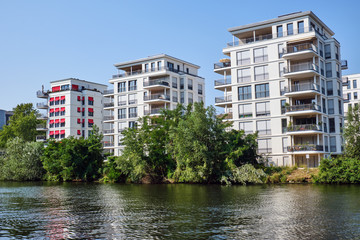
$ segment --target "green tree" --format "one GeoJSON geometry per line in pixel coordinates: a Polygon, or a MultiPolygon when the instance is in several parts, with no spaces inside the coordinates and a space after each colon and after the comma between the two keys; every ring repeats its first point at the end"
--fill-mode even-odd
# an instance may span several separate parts
{"type": "Polygon", "coordinates": [[[360,157],[360,113],[359,106],[356,105],[353,109],[350,105],[348,110],[347,117],[347,122],[344,129],[345,147],[345,153],[347,157],[359,159],[360,157]]]}
{"type": "Polygon", "coordinates": [[[25,181],[32,180],[40,180],[44,174],[44,170],[40,158],[43,151],[43,144],[36,142],[26,142],[20,138],[16,137],[12,139],[7,143],[5,156],[0,158],[0,179],[3,180],[25,181]]]}
{"type": "Polygon", "coordinates": [[[18,137],[26,141],[35,141],[37,133],[36,129],[36,125],[42,122],[41,120],[37,120],[38,111],[34,109],[32,103],[22,104],[18,105],[14,110],[14,115],[10,118],[9,125],[3,127],[3,128],[0,132],[0,148],[6,147],[6,143],[13,138],[18,137]]]}

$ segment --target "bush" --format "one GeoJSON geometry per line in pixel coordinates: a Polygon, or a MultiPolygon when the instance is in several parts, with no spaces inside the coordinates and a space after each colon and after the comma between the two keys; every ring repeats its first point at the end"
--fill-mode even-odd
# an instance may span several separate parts
{"type": "Polygon", "coordinates": [[[232,183],[237,184],[244,184],[242,185],[251,184],[256,184],[263,183],[266,178],[266,176],[265,172],[261,169],[256,169],[253,165],[249,164],[242,165],[244,166],[234,168],[229,175],[230,176],[222,176],[221,181],[221,183],[226,184],[228,185],[232,183]]]}

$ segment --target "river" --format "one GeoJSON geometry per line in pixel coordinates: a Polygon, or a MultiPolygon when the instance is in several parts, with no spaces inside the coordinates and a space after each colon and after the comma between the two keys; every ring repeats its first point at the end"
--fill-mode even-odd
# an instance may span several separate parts
{"type": "Polygon", "coordinates": [[[0,239],[360,239],[360,186],[350,185],[335,186],[331,185],[278,185],[236,186],[171,184],[167,185],[140,185],[81,183],[62,183],[34,182],[26,183],[0,182],[0,239]]]}

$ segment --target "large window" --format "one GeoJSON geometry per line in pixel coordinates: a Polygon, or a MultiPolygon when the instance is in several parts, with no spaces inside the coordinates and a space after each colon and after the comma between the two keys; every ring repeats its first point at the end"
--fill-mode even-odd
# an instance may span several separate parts
{"type": "Polygon", "coordinates": [[[329,129],[330,133],[335,133],[336,132],[335,125],[335,119],[333,118],[329,118],[329,129]]]}
{"type": "Polygon", "coordinates": [[[188,79],[188,88],[189,90],[193,90],[193,80],[192,79],[188,79]]]}
{"type": "Polygon", "coordinates": [[[293,35],[293,23],[289,23],[288,25],[287,23],[287,35],[293,35]]]}
{"type": "Polygon", "coordinates": [[[180,78],[180,89],[184,89],[184,78],[180,78]]]}
{"type": "Polygon", "coordinates": [[[178,92],[177,91],[173,91],[172,96],[173,103],[174,102],[178,102],[178,92]]]}
{"type": "Polygon", "coordinates": [[[126,117],[126,108],[122,108],[124,109],[119,109],[118,112],[118,119],[125,119],[126,117]]]}
{"type": "Polygon", "coordinates": [[[322,99],[322,105],[323,113],[326,113],[326,101],[323,97],[322,99]]]}
{"type": "Polygon", "coordinates": [[[327,63],[325,64],[326,70],[326,77],[332,77],[332,65],[331,64],[333,63],[327,63]]]}
{"type": "Polygon", "coordinates": [[[263,102],[259,103],[256,103],[256,114],[257,118],[259,116],[269,116],[270,114],[270,102],[263,102]]]}
{"type": "Polygon", "coordinates": [[[336,138],[337,137],[334,136],[330,137],[330,152],[336,152],[337,151],[336,148],[336,138]]]}
{"type": "Polygon", "coordinates": [[[328,102],[328,114],[334,114],[334,100],[333,99],[329,99],[328,102]]]}
{"type": "Polygon", "coordinates": [[[269,78],[268,71],[268,66],[259,66],[254,68],[255,72],[255,80],[257,81],[261,80],[265,80],[269,78]]]}
{"type": "Polygon", "coordinates": [[[137,117],[137,107],[132,107],[128,109],[129,113],[129,118],[133,118],[137,117]]]}
{"type": "Polygon", "coordinates": [[[240,122],[239,124],[239,128],[240,130],[244,130],[245,134],[252,134],[253,132],[253,123],[251,122],[240,122]]]}
{"type": "Polygon", "coordinates": [[[189,92],[188,95],[188,103],[193,103],[193,93],[189,92]]]}
{"type": "Polygon", "coordinates": [[[124,130],[125,130],[126,126],[127,128],[126,122],[120,122],[118,125],[118,131],[121,132],[124,130]]]}
{"type": "Polygon", "coordinates": [[[285,93],[285,81],[280,81],[280,94],[282,97],[285,93]]]}
{"type": "Polygon", "coordinates": [[[335,46],[335,56],[338,61],[339,59],[339,47],[337,46],[335,46]]]}
{"type": "Polygon", "coordinates": [[[325,57],[326,59],[330,59],[331,57],[331,49],[329,44],[326,44],[325,47],[325,57]]]}
{"type": "Polygon", "coordinates": [[[338,100],[338,102],[339,114],[342,114],[342,107],[341,100],[338,100]]]}
{"type": "Polygon", "coordinates": [[[249,82],[251,81],[251,75],[250,68],[247,68],[243,69],[239,69],[238,72],[238,83],[249,82]]]}
{"type": "Polygon", "coordinates": [[[259,136],[264,135],[270,135],[271,133],[271,131],[270,120],[264,120],[262,121],[257,121],[257,129],[259,136]]]}
{"type": "MultiPolygon", "coordinates": [[[[353,80],[353,88],[357,88],[357,80],[353,80]]],[[[350,83],[349,82],[349,84],[350,84],[350,83]]]]}
{"type": "Polygon", "coordinates": [[[321,57],[324,57],[323,52],[323,43],[319,41],[319,52],[321,57]]]}
{"type": "Polygon", "coordinates": [[[125,92],[126,90],[126,82],[119,82],[118,85],[118,92],[125,92]]]}
{"type": "Polygon", "coordinates": [[[203,93],[203,85],[202,84],[198,84],[198,94],[202,95],[203,93]]]}
{"type": "Polygon", "coordinates": [[[325,136],[324,138],[325,152],[328,152],[329,150],[328,136],[325,136]]]}
{"type": "Polygon", "coordinates": [[[287,153],[288,142],[288,138],[287,137],[283,137],[285,138],[282,138],[282,142],[283,150],[284,153],[287,153]]]}
{"type": "Polygon", "coordinates": [[[184,103],[185,99],[184,96],[185,96],[184,92],[180,92],[180,103],[184,103]]]}
{"type": "Polygon", "coordinates": [[[272,152],[271,139],[259,139],[258,142],[258,153],[270,153],[272,152]]]}
{"type": "Polygon", "coordinates": [[[278,44],[278,57],[281,58],[284,53],[284,44],[282,43],[280,44],[278,44]]]}
{"type": "Polygon", "coordinates": [[[269,85],[268,83],[266,84],[260,84],[255,86],[256,98],[260,98],[269,97],[269,85]]]}
{"type": "Polygon", "coordinates": [[[304,26],[304,22],[303,21],[299,21],[298,23],[297,21],[298,29],[298,33],[304,33],[305,31],[304,26]]]}
{"type": "Polygon", "coordinates": [[[281,25],[279,26],[277,26],[277,37],[282,37],[283,35],[283,26],[281,25]]]}
{"type": "Polygon", "coordinates": [[[129,94],[128,97],[128,103],[131,104],[136,104],[137,102],[137,96],[136,98],[137,94],[129,94]]]}
{"type": "Polygon", "coordinates": [[[320,64],[320,72],[322,76],[325,76],[324,71],[324,63],[321,59],[320,64]]]}
{"type": "Polygon", "coordinates": [[[242,104],[244,105],[239,105],[239,118],[245,118],[252,117],[252,104],[242,104]]]}
{"type": "Polygon", "coordinates": [[[245,51],[237,52],[237,64],[239,65],[243,65],[250,64],[250,51],[248,50],[245,51]]]}
{"type": "Polygon", "coordinates": [[[263,48],[254,49],[254,61],[255,63],[267,61],[268,60],[267,47],[263,47],[263,48]]]}
{"type": "Polygon", "coordinates": [[[332,96],[333,94],[333,81],[331,80],[326,82],[327,86],[327,94],[328,96],[332,96]]]}
{"type": "Polygon", "coordinates": [[[122,95],[117,99],[119,99],[118,102],[118,106],[122,106],[127,104],[127,100],[126,102],[127,98],[126,100],[126,95],[122,95]]]}
{"type": "Polygon", "coordinates": [[[285,63],[284,62],[280,62],[279,65],[279,77],[282,77],[284,73],[285,63]]]}
{"type": "Polygon", "coordinates": [[[176,77],[172,77],[172,86],[173,88],[177,88],[178,84],[177,82],[177,78],[176,77]]]}
{"type": "Polygon", "coordinates": [[[286,100],[281,100],[281,114],[285,114],[286,110],[286,105],[285,107],[286,103],[286,100]]]}
{"type": "Polygon", "coordinates": [[[239,87],[238,90],[238,100],[243,100],[250,99],[252,98],[251,93],[251,86],[245,86],[243,87],[239,87]]]}
{"type": "Polygon", "coordinates": [[[282,128],[282,132],[283,134],[287,132],[287,119],[285,118],[286,119],[281,119],[282,128]]]}
{"type": "Polygon", "coordinates": [[[137,90],[137,80],[131,80],[133,81],[129,81],[129,91],[137,90]]]}
{"type": "Polygon", "coordinates": [[[354,100],[357,100],[358,98],[358,93],[356,92],[353,93],[354,97],[354,100]]]}

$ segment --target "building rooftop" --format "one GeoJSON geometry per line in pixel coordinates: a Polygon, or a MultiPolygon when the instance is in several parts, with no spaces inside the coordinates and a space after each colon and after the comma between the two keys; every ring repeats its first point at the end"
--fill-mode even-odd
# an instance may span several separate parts
{"type": "Polygon", "coordinates": [[[80,82],[94,84],[104,86],[108,87],[107,86],[107,85],[94,82],[83,80],[82,80],[75,78],[68,78],[66,79],[56,80],[49,82],[52,83],[62,82],[64,81],[75,80],[80,82]]]}
{"type": "Polygon", "coordinates": [[[201,67],[199,66],[194,64],[177,58],[171,56],[166,54],[157,54],[159,55],[149,56],[148,57],[135,60],[128,61],[115,64],[113,65],[118,68],[123,67],[127,67],[132,65],[137,64],[141,62],[145,62],[146,61],[158,59],[165,58],[171,59],[175,61],[179,61],[191,66],[198,69],[201,67]]]}
{"type": "Polygon", "coordinates": [[[325,24],[311,11],[306,11],[304,12],[298,12],[282,15],[277,18],[272,19],[255,23],[248,24],[236,27],[229,28],[228,31],[233,34],[235,34],[248,31],[261,26],[265,25],[269,25],[277,22],[289,20],[294,18],[298,18],[306,16],[310,16],[311,17],[321,25],[323,26],[326,31],[332,35],[334,35],[334,32],[325,24]]]}

